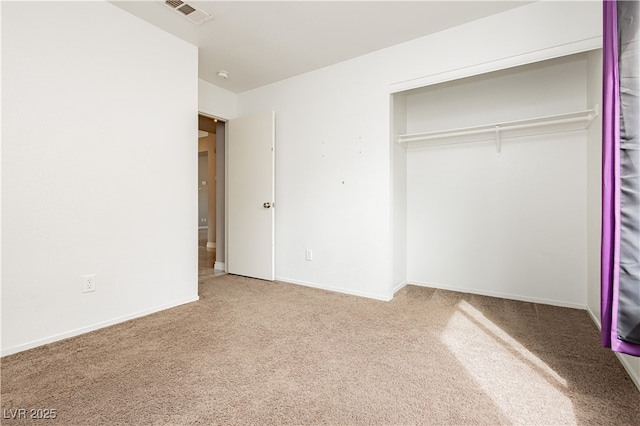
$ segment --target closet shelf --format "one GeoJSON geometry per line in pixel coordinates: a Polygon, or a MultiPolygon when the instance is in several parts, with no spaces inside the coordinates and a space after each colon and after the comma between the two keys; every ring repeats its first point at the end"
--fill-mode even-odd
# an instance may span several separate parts
{"type": "Polygon", "coordinates": [[[502,139],[540,134],[552,133],[586,129],[592,121],[599,113],[599,108],[596,104],[593,109],[533,118],[529,119],[505,122],[493,124],[431,132],[399,135],[397,139],[397,143],[407,148],[415,148],[495,140],[497,152],[500,152],[502,139]]]}

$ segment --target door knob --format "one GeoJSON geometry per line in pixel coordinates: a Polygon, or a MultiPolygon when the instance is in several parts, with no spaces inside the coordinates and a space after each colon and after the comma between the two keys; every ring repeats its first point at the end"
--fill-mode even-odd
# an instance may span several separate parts
{"type": "Polygon", "coordinates": [[[271,207],[271,203],[267,202],[264,202],[266,203],[263,203],[263,207],[267,209],[271,207]]]}

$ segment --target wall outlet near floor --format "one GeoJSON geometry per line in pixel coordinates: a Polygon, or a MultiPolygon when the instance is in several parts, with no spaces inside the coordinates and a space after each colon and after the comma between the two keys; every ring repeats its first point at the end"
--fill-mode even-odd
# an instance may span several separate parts
{"type": "Polygon", "coordinates": [[[87,275],[83,275],[83,285],[82,289],[83,293],[92,292],[94,292],[96,288],[96,275],[94,274],[91,274],[87,275]]]}
{"type": "Polygon", "coordinates": [[[306,249],[305,255],[305,259],[308,261],[310,261],[314,258],[313,257],[312,249],[306,249]]]}

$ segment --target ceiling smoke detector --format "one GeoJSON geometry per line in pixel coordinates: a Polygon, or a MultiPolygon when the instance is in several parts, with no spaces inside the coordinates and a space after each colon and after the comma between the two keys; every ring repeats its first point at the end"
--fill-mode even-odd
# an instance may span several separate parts
{"type": "Polygon", "coordinates": [[[221,70],[217,72],[217,76],[222,79],[226,79],[230,76],[229,75],[228,71],[222,70],[221,70]]]}
{"type": "Polygon", "coordinates": [[[186,18],[191,22],[196,25],[200,25],[213,19],[213,16],[204,11],[193,6],[187,3],[180,0],[165,0],[164,3],[165,5],[186,18]]]}

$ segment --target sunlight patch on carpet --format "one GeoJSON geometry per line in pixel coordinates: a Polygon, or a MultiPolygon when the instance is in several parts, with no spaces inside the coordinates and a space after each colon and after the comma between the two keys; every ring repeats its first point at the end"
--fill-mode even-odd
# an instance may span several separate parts
{"type": "Polygon", "coordinates": [[[563,391],[567,386],[567,382],[545,363],[488,319],[479,311],[465,301],[461,301],[442,334],[441,339],[464,367],[469,375],[492,400],[504,415],[515,423],[575,424],[576,420],[572,403],[563,391]]]}

